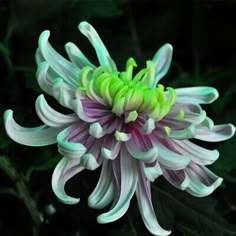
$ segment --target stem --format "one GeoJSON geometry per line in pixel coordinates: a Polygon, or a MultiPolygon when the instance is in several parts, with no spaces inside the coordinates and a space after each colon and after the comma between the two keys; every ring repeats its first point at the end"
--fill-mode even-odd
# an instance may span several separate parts
{"type": "Polygon", "coordinates": [[[31,216],[33,223],[33,231],[35,236],[38,235],[38,230],[40,225],[42,221],[41,220],[40,213],[37,208],[36,203],[30,194],[29,190],[28,190],[24,176],[21,174],[19,174],[10,162],[6,157],[1,156],[0,159],[0,169],[2,169],[4,173],[6,173],[11,180],[15,183],[19,196],[24,203],[28,211],[31,216]]]}

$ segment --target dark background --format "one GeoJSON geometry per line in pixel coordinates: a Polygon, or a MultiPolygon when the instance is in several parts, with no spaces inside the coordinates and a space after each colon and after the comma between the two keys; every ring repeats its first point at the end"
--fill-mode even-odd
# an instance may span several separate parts
{"type": "MultiPolygon", "coordinates": [[[[135,58],[140,68],[144,67],[146,61],[152,58],[157,49],[165,43],[171,43],[174,48],[173,61],[169,72],[162,82],[165,86],[175,87],[207,85],[217,87],[221,97],[212,104],[203,108],[216,123],[235,123],[236,111],[235,107],[236,91],[236,0],[190,0],[186,1],[152,0],[51,0],[0,0],[0,115],[9,108],[14,110],[15,119],[22,125],[31,126],[41,124],[34,111],[35,98],[42,92],[38,86],[35,77],[36,67],[34,58],[38,37],[43,30],[47,29],[51,31],[50,41],[56,50],[66,56],[63,46],[68,41],[75,42],[93,62],[97,62],[93,48],[77,28],[78,23],[83,20],[89,21],[95,28],[103,40],[119,69],[124,69],[126,60],[131,56],[135,58]]],[[[87,197],[94,187],[98,178],[100,170],[92,172],[85,172],[75,177],[67,186],[68,193],[82,198],[77,206],[62,205],[51,191],[51,175],[54,167],[61,157],[57,153],[57,147],[35,148],[25,147],[13,142],[6,136],[1,115],[0,122],[0,236],[31,235],[84,236],[97,234],[117,236],[121,235],[140,236],[150,235],[143,225],[134,196],[127,214],[117,222],[106,225],[96,224],[96,216],[102,212],[87,208],[87,197]]],[[[218,148],[222,155],[210,168],[225,179],[223,183],[210,197],[199,199],[175,189],[160,177],[153,186],[153,201],[157,217],[162,226],[173,231],[173,235],[196,236],[221,236],[234,234],[236,223],[236,173],[235,138],[225,142],[213,144],[202,144],[208,148],[218,148]]],[[[54,100],[49,98],[50,102],[57,106],[54,100]]]]}

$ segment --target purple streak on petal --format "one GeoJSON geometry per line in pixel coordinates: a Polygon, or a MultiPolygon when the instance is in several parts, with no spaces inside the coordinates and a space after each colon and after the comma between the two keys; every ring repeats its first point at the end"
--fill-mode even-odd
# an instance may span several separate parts
{"type": "Polygon", "coordinates": [[[199,146],[187,140],[172,140],[172,144],[173,144],[175,148],[178,152],[188,156],[192,159],[191,160],[200,165],[209,165],[213,163],[217,160],[219,156],[219,152],[216,150],[209,150],[199,146]]]}
{"type": "Polygon", "coordinates": [[[224,124],[222,125],[216,125],[214,126],[210,129],[206,127],[201,126],[197,127],[196,131],[196,135],[195,138],[201,140],[211,142],[217,142],[226,140],[232,137],[235,133],[235,128],[233,125],[229,124],[224,124]]]}
{"type": "Polygon", "coordinates": [[[173,170],[162,168],[163,174],[163,175],[167,181],[177,188],[184,190],[188,187],[190,183],[190,179],[189,178],[186,174],[184,170],[173,170]]]}
{"type": "Polygon", "coordinates": [[[163,236],[168,235],[172,232],[171,231],[167,231],[162,228],[159,224],[156,217],[153,207],[151,199],[151,194],[150,183],[148,179],[144,176],[143,171],[144,166],[143,163],[139,162],[139,177],[136,191],[136,195],[141,215],[144,223],[148,230],[154,235],[159,236],[163,236]]]}
{"type": "Polygon", "coordinates": [[[204,166],[200,166],[193,162],[191,162],[189,166],[185,170],[185,171],[188,176],[190,180],[190,184],[186,190],[188,192],[193,195],[197,197],[203,197],[207,196],[213,192],[217,187],[221,185],[223,179],[217,176],[212,172],[204,166]]]}
{"type": "Polygon", "coordinates": [[[121,180],[120,187],[120,192],[119,199],[115,205],[113,206],[111,210],[106,213],[101,214],[97,219],[99,223],[107,223],[112,222],[118,219],[123,216],[126,212],[130,204],[130,201],[135,191],[137,183],[138,176],[137,169],[137,162],[130,156],[128,152],[125,148],[121,148],[120,161],[121,180]]]}

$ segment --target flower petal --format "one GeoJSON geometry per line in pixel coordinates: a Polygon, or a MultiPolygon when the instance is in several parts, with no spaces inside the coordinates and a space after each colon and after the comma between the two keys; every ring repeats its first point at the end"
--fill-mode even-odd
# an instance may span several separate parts
{"type": "Polygon", "coordinates": [[[162,175],[162,170],[157,160],[156,163],[154,166],[148,167],[144,167],[144,172],[146,177],[152,182],[157,178],[162,175]]]}
{"type": "Polygon", "coordinates": [[[79,73],[79,69],[69,61],[64,58],[58,53],[54,50],[48,41],[50,35],[50,31],[45,31],[43,32],[42,32],[39,38],[39,48],[44,58],[49,64],[56,73],[60,75],[67,84],[75,88],[79,87],[78,86],[78,80],[77,80],[79,73]]]}
{"type": "Polygon", "coordinates": [[[117,202],[110,211],[109,211],[98,216],[97,221],[100,223],[107,223],[112,222],[118,219],[124,215],[128,208],[130,203],[130,201],[135,191],[137,183],[138,176],[137,169],[136,161],[134,161],[125,148],[121,148],[120,163],[121,178],[120,189],[120,193],[119,198],[117,202]]]}
{"type": "Polygon", "coordinates": [[[70,42],[68,42],[65,46],[66,51],[72,63],[76,65],[77,67],[81,69],[85,67],[86,66],[88,66],[94,69],[95,69],[95,67],[87,58],[82,52],[74,43],[70,42]]]}
{"type": "Polygon", "coordinates": [[[185,190],[190,184],[190,179],[187,174],[186,174],[184,170],[172,170],[163,168],[163,175],[167,181],[173,185],[173,186],[182,190],[185,190]]]}
{"type": "Polygon", "coordinates": [[[223,179],[217,176],[212,172],[204,166],[200,166],[192,162],[185,170],[186,173],[190,179],[190,184],[186,190],[188,192],[192,195],[198,197],[204,197],[212,193],[217,187],[221,185],[223,179]]]}
{"type": "Polygon", "coordinates": [[[199,146],[187,140],[174,140],[173,143],[172,143],[178,152],[185,155],[190,157],[191,159],[191,160],[200,165],[209,165],[213,163],[217,160],[219,156],[219,152],[216,150],[209,150],[199,146]]]}
{"type": "Polygon", "coordinates": [[[158,162],[168,169],[176,170],[183,169],[189,164],[191,160],[188,156],[184,155],[181,155],[176,153],[166,146],[165,146],[160,143],[158,143],[158,148],[159,154],[157,158],[158,162]]]}
{"type": "Polygon", "coordinates": [[[226,140],[234,136],[235,132],[235,127],[231,124],[224,124],[222,125],[216,125],[209,129],[210,128],[204,127],[199,127],[196,129],[196,133],[195,138],[201,140],[211,142],[217,142],[226,140]]]}
{"type": "Polygon", "coordinates": [[[46,101],[43,95],[41,95],[37,98],[36,103],[36,110],[37,114],[44,124],[45,124],[51,127],[60,127],[71,124],[72,123],[78,121],[79,118],[74,114],[66,115],[60,113],[51,108],[46,101]]]}
{"type": "Polygon", "coordinates": [[[192,103],[203,104],[207,104],[211,103],[217,99],[219,95],[217,90],[215,88],[211,87],[203,86],[198,86],[200,87],[196,87],[180,88],[176,89],[176,102],[181,103],[192,103]]]}
{"type": "Polygon", "coordinates": [[[165,44],[160,48],[154,56],[153,60],[152,60],[155,64],[155,74],[154,79],[150,85],[152,87],[156,87],[157,83],[161,80],[160,79],[164,77],[168,71],[171,63],[173,47],[169,44],[165,44]]]}
{"type": "Polygon", "coordinates": [[[111,164],[108,160],[104,160],[103,164],[102,169],[99,180],[94,190],[91,194],[88,199],[88,205],[93,208],[100,209],[101,209],[107,206],[112,200],[114,196],[114,185],[112,177],[112,171],[111,164]]]}
{"type": "Polygon", "coordinates": [[[87,149],[86,148],[84,145],[78,142],[73,142],[69,141],[69,135],[71,131],[71,126],[69,127],[58,134],[57,139],[58,147],[58,151],[63,155],[69,158],[77,158],[75,159],[82,157],[85,153],[87,149]]]}
{"type": "Polygon", "coordinates": [[[53,173],[52,178],[52,188],[55,194],[58,198],[60,200],[64,203],[69,204],[76,204],[79,202],[79,198],[75,198],[67,195],[64,188],[66,182],[75,175],[80,172],[85,168],[79,165],[79,160],[77,159],[69,159],[65,157],[57,164],[57,165],[53,173]]]}
{"type": "Polygon", "coordinates": [[[170,231],[164,230],[159,224],[156,218],[156,216],[152,205],[151,198],[150,182],[149,181],[145,181],[145,177],[140,174],[139,176],[139,180],[137,186],[136,195],[141,215],[144,223],[147,228],[150,232],[152,234],[158,236],[164,236],[168,235],[172,232],[170,231]]]}
{"type": "Polygon", "coordinates": [[[9,137],[18,143],[29,146],[44,146],[56,143],[56,139],[57,135],[66,127],[52,128],[45,125],[44,125],[33,128],[25,128],[21,126],[16,123],[13,117],[13,111],[11,110],[7,110],[4,114],[4,118],[6,131],[9,137]]]}
{"type": "Polygon", "coordinates": [[[116,70],[116,66],[114,62],[111,58],[106,48],[101,39],[94,28],[88,23],[84,21],[79,24],[79,29],[81,32],[83,34],[88,38],[90,42],[93,46],[96,51],[96,52],[100,65],[107,65],[111,67],[114,71],[116,70]]]}

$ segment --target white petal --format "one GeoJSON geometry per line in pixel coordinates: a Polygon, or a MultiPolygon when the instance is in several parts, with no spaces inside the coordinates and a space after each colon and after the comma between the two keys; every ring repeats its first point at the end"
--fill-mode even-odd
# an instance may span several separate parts
{"type": "Polygon", "coordinates": [[[117,141],[121,141],[125,142],[131,139],[131,134],[129,133],[122,132],[116,131],[114,135],[117,141]]]}
{"type": "Polygon", "coordinates": [[[80,160],[74,159],[69,159],[65,157],[57,164],[57,165],[53,173],[52,178],[52,188],[55,194],[63,203],[70,204],[76,204],[79,202],[79,198],[75,198],[67,195],[64,188],[66,182],[75,175],[83,170],[85,168],[78,164],[80,160]]]}
{"type": "Polygon", "coordinates": [[[64,58],[58,53],[53,49],[48,41],[50,35],[50,31],[45,31],[43,32],[42,32],[39,38],[39,48],[44,58],[49,64],[56,73],[60,75],[67,84],[73,86],[71,87],[77,88],[78,84],[78,79],[79,72],[78,68],[69,61],[64,58]]]}
{"type": "Polygon", "coordinates": [[[191,160],[200,165],[209,165],[213,163],[217,160],[219,156],[219,152],[216,150],[209,150],[199,146],[187,140],[174,140],[172,144],[173,144],[177,151],[182,154],[189,156],[191,159],[191,160]]]}
{"type": "Polygon", "coordinates": [[[89,130],[89,134],[96,138],[100,138],[104,136],[105,134],[100,124],[98,123],[100,122],[96,122],[91,124],[90,123],[89,130]]]}
{"type": "Polygon", "coordinates": [[[69,134],[71,129],[71,127],[69,127],[58,134],[57,139],[58,147],[58,151],[63,155],[69,158],[79,158],[84,155],[87,149],[86,148],[84,145],[78,142],[72,142],[68,141],[69,134]]]}
{"type": "Polygon", "coordinates": [[[141,160],[145,162],[150,163],[156,160],[158,155],[158,146],[156,145],[152,145],[152,144],[148,136],[142,137],[143,136],[138,137],[135,135],[133,135],[132,139],[129,141],[125,143],[127,149],[131,156],[138,160],[141,160]]]}
{"type": "Polygon", "coordinates": [[[195,133],[196,129],[195,126],[191,125],[188,125],[190,126],[184,129],[176,130],[171,129],[170,133],[168,135],[169,138],[176,139],[178,140],[194,138],[196,135],[195,136],[196,131],[195,133]]]}
{"type": "Polygon", "coordinates": [[[88,153],[84,154],[81,158],[81,165],[85,167],[85,168],[90,170],[94,170],[99,167],[99,165],[94,156],[90,153],[88,153]]]}
{"type": "Polygon", "coordinates": [[[4,114],[4,118],[6,131],[10,138],[19,143],[24,145],[33,146],[43,146],[52,144],[56,143],[56,139],[57,135],[66,127],[52,128],[45,125],[44,125],[33,128],[25,128],[17,124],[13,118],[13,114],[12,110],[6,110],[4,114]]]}
{"type": "Polygon", "coordinates": [[[103,164],[102,169],[99,180],[94,190],[91,194],[88,199],[88,205],[93,208],[100,209],[101,209],[107,206],[112,200],[114,196],[114,185],[112,177],[112,170],[110,162],[106,160],[104,160],[103,164]]]}
{"type": "Polygon", "coordinates": [[[226,140],[234,136],[235,132],[235,127],[231,124],[224,124],[222,125],[216,125],[212,128],[210,129],[206,127],[200,127],[196,129],[196,133],[195,138],[201,140],[211,142],[217,142],[226,140]]]}
{"type": "Polygon", "coordinates": [[[160,176],[162,175],[162,170],[158,162],[156,162],[156,164],[154,166],[150,167],[145,167],[144,170],[145,176],[152,182],[160,176]]]}
{"type": "Polygon", "coordinates": [[[136,195],[141,215],[144,223],[147,228],[150,232],[152,234],[158,236],[164,236],[168,235],[172,232],[170,231],[164,230],[159,224],[156,218],[156,217],[152,204],[151,199],[150,182],[146,182],[144,179],[144,176],[140,175],[139,180],[137,186],[136,195]]]}
{"type": "Polygon", "coordinates": [[[106,65],[111,66],[112,70],[116,70],[116,66],[112,59],[111,58],[106,48],[101,39],[94,28],[88,23],[84,21],[79,24],[79,29],[81,32],[81,33],[85,35],[93,46],[96,51],[96,52],[100,65],[106,65]]]}
{"type": "Polygon", "coordinates": [[[156,87],[157,83],[161,80],[160,79],[164,77],[168,71],[171,63],[173,47],[169,44],[165,44],[160,48],[154,56],[153,60],[152,60],[155,64],[155,72],[154,81],[151,82],[153,83],[149,85],[152,87],[156,87]]]}
{"type": "Polygon", "coordinates": [[[72,102],[73,108],[73,109],[80,119],[81,119],[86,122],[94,122],[98,120],[96,119],[91,117],[86,114],[83,108],[83,106],[81,100],[78,98],[77,98],[72,102]]]}
{"type": "Polygon", "coordinates": [[[217,187],[221,185],[223,179],[217,176],[212,172],[204,166],[200,166],[194,163],[190,163],[192,164],[184,170],[190,179],[190,184],[186,190],[188,192],[192,195],[198,197],[204,197],[210,195],[217,187]]]}
{"type": "Polygon", "coordinates": [[[120,153],[121,143],[120,141],[116,141],[115,139],[110,137],[111,136],[106,136],[104,140],[104,142],[102,146],[101,153],[102,155],[105,159],[109,159],[114,160],[118,155],[120,153]]]}
{"type": "Polygon", "coordinates": [[[106,213],[102,214],[98,216],[97,221],[100,223],[107,223],[115,221],[124,215],[128,208],[130,204],[130,201],[135,191],[137,183],[138,176],[137,169],[137,164],[135,160],[131,157],[130,156],[125,148],[121,148],[120,163],[120,169],[121,177],[120,190],[119,199],[112,209],[106,213]]]}
{"type": "Polygon", "coordinates": [[[159,162],[161,164],[167,168],[167,169],[178,170],[183,169],[190,163],[191,159],[187,156],[178,154],[173,151],[167,147],[159,143],[158,144],[157,143],[158,147],[159,154],[157,158],[157,159],[159,162]]]}
{"type": "Polygon", "coordinates": [[[49,126],[54,127],[60,127],[71,124],[72,123],[78,121],[79,118],[74,114],[70,115],[65,115],[58,112],[51,108],[46,101],[43,95],[41,95],[37,98],[36,103],[36,110],[37,114],[42,121],[44,123],[49,126]]]}
{"type": "Polygon", "coordinates": [[[89,67],[95,68],[95,67],[87,58],[82,52],[74,43],[70,42],[68,42],[65,46],[65,48],[70,59],[72,63],[76,65],[77,67],[81,69],[86,66],[91,66],[89,67]]]}
{"type": "Polygon", "coordinates": [[[204,86],[201,86],[197,87],[179,88],[175,90],[176,92],[177,97],[176,98],[176,102],[181,103],[192,103],[203,104],[207,104],[211,103],[217,99],[219,95],[218,92],[215,88],[211,87],[204,86]]]}

